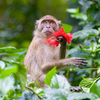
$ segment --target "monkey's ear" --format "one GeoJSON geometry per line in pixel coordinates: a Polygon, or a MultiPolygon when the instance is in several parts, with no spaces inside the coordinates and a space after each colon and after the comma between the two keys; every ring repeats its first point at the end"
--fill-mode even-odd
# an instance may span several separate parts
{"type": "Polygon", "coordinates": [[[62,26],[61,21],[59,21],[59,30],[62,26]]]}
{"type": "Polygon", "coordinates": [[[36,20],[35,25],[35,29],[37,29],[38,24],[38,20],[36,20]]]}

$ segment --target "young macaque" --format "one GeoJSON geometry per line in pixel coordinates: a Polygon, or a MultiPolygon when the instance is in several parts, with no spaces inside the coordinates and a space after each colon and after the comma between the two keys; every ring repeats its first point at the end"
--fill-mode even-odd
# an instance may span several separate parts
{"type": "MultiPolygon", "coordinates": [[[[54,32],[58,31],[61,27],[61,21],[58,20],[54,17],[50,15],[47,15],[38,20],[36,22],[35,28],[34,35],[33,39],[30,45],[26,55],[24,61],[25,68],[28,68],[28,74],[32,75],[30,76],[32,77],[28,77],[29,82],[30,81],[34,81],[35,82],[35,86],[37,86],[36,81],[37,79],[39,83],[43,88],[49,87],[45,84],[44,85],[44,80],[46,75],[53,67],[57,66],[57,70],[59,70],[63,68],[67,68],[67,67],[72,65],[75,66],[79,67],[81,65],[85,65],[86,63],[86,59],[84,58],[72,57],[74,58],[65,58],[65,54],[65,52],[63,56],[64,57],[61,57],[60,49],[61,45],[60,45],[56,47],[54,47],[54,46],[47,43],[43,43],[44,40],[49,38],[53,36],[53,32],[54,32]],[[64,58],[65,59],[59,59],[62,58],[64,58]]],[[[62,37],[57,37],[62,39],[64,38],[62,37]]],[[[60,42],[62,43],[61,40],[60,42]]],[[[66,80],[67,82],[67,79],[66,80]]]]}

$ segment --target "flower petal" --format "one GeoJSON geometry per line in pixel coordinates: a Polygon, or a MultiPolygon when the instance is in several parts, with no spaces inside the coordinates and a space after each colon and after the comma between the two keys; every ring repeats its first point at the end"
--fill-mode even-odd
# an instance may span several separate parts
{"type": "Polygon", "coordinates": [[[55,46],[53,47],[57,47],[60,43],[56,41],[57,40],[53,37],[52,37],[48,39],[46,39],[42,42],[46,43],[50,43],[48,44],[55,46]]]}
{"type": "Polygon", "coordinates": [[[68,43],[69,44],[70,44],[73,34],[69,33],[68,33],[64,35],[65,38],[68,43]]]}
{"type": "Polygon", "coordinates": [[[60,27],[62,28],[58,31],[53,33],[56,38],[59,36],[64,36],[66,40],[68,43],[69,44],[70,44],[73,34],[69,33],[66,34],[64,31],[63,27],[60,27]]]}

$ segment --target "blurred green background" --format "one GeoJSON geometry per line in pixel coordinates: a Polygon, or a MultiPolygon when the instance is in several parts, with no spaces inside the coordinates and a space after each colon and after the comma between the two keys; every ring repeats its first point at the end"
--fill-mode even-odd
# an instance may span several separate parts
{"type": "Polygon", "coordinates": [[[66,9],[69,8],[74,8],[78,6],[79,7],[78,3],[76,1],[73,5],[72,2],[69,0],[0,0],[0,47],[7,46],[13,46],[19,48],[28,48],[29,45],[31,41],[33,36],[32,35],[34,29],[35,21],[43,16],[48,14],[51,15],[55,16],[58,20],[60,20],[64,23],[70,24],[70,25],[74,26],[72,32],[76,31],[79,27],[77,26],[78,20],[72,19],[71,18],[69,14],[68,15],[66,9]]]}

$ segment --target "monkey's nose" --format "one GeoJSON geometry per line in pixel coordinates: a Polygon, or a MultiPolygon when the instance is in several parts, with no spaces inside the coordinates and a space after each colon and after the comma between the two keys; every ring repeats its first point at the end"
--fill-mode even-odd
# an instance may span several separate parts
{"type": "Polygon", "coordinates": [[[50,28],[50,25],[48,24],[45,26],[48,28],[50,28]]]}

